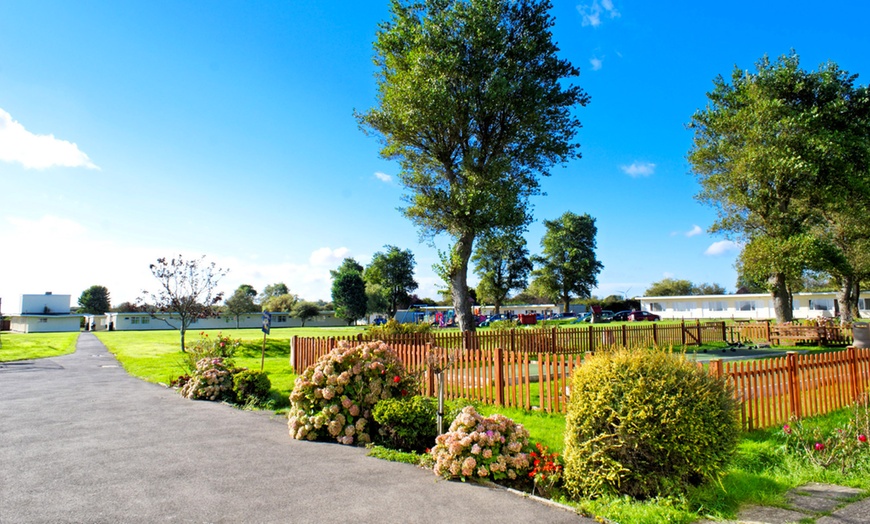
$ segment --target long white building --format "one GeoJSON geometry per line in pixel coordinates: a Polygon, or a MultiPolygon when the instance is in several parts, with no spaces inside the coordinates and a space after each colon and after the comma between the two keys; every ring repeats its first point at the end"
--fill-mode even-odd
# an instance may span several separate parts
{"type": "MultiPolygon", "coordinates": [[[[666,296],[652,297],[637,297],[643,310],[650,311],[664,318],[677,319],[733,318],[738,319],[775,319],[772,296],[768,293],[758,294],[709,295],[666,296]]],[[[839,311],[835,292],[810,292],[793,294],[793,318],[800,319],[836,316],[839,311]]],[[[860,294],[859,307],[861,317],[865,318],[870,317],[870,292],[860,294]]]]}

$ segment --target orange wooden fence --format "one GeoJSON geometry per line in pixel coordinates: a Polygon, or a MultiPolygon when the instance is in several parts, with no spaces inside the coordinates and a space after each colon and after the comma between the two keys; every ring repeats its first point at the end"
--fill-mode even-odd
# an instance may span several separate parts
{"type": "Polygon", "coordinates": [[[762,322],[738,322],[730,328],[730,335],[732,340],[739,340],[747,342],[767,341],[775,345],[799,344],[812,343],[820,346],[829,345],[847,345],[853,342],[851,329],[847,327],[831,326],[776,325],[766,321],[762,322]]]}

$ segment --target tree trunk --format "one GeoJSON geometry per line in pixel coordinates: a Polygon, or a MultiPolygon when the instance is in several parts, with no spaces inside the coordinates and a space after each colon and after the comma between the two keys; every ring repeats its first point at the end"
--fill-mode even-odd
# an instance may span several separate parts
{"type": "Polygon", "coordinates": [[[771,276],[770,282],[772,289],[772,296],[777,323],[781,324],[789,322],[793,319],[793,311],[790,304],[789,294],[784,273],[776,273],[771,276]]]}
{"type": "Polygon", "coordinates": [[[181,350],[182,352],[186,352],[185,345],[185,332],[186,332],[185,328],[182,323],[182,325],[180,329],[180,334],[181,350]]]}
{"type": "Polygon", "coordinates": [[[494,301],[494,315],[496,315],[500,314],[501,302],[499,301],[494,301]]]}
{"type": "Polygon", "coordinates": [[[860,278],[855,278],[853,285],[852,298],[852,303],[853,319],[861,319],[860,308],[860,278]]]}
{"type": "Polygon", "coordinates": [[[854,303],[852,294],[854,289],[854,279],[852,275],[843,275],[841,278],[841,285],[837,292],[837,300],[840,312],[840,324],[852,323],[853,319],[853,305],[854,303]]]}
{"type": "Polygon", "coordinates": [[[454,255],[451,262],[450,273],[450,280],[454,310],[456,315],[456,320],[461,331],[474,331],[475,327],[472,317],[472,311],[467,282],[468,263],[471,255],[474,238],[474,233],[464,233],[457,241],[453,247],[454,255]]]}

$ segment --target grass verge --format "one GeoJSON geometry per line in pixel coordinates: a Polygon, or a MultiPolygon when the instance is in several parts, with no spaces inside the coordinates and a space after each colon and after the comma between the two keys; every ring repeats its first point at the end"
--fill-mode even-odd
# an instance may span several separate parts
{"type": "Polygon", "coordinates": [[[11,361],[36,359],[54,357],[73,353],[79,332],[45,333],[8,333],[4,332],[0,337],[0,361],[11,361]]]}

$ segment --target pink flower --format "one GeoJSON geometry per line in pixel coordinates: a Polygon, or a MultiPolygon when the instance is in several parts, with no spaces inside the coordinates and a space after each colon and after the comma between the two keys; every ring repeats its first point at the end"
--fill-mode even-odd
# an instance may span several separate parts
{"type": "Polygon", "coordinates": [[[817,442],[816,444],[815,442],[814,449],[817,451],[821,451],[825,449],[825,445],[823,443],[819,442],[817,442]]]}
{"type": "Polygon", "coordinates": [[[858,440],[863,443],[865,443],[868,441],[868,437],[864,434],[860,434],[859,436],[858,434],[858,440]]]}
{"type": "Polygon", "coordinates": [[[783,427],[783,432],[788,435],[789,435],[793,432],[792,431],[791,427],[787,424],[786,423],[783,427]]]}

